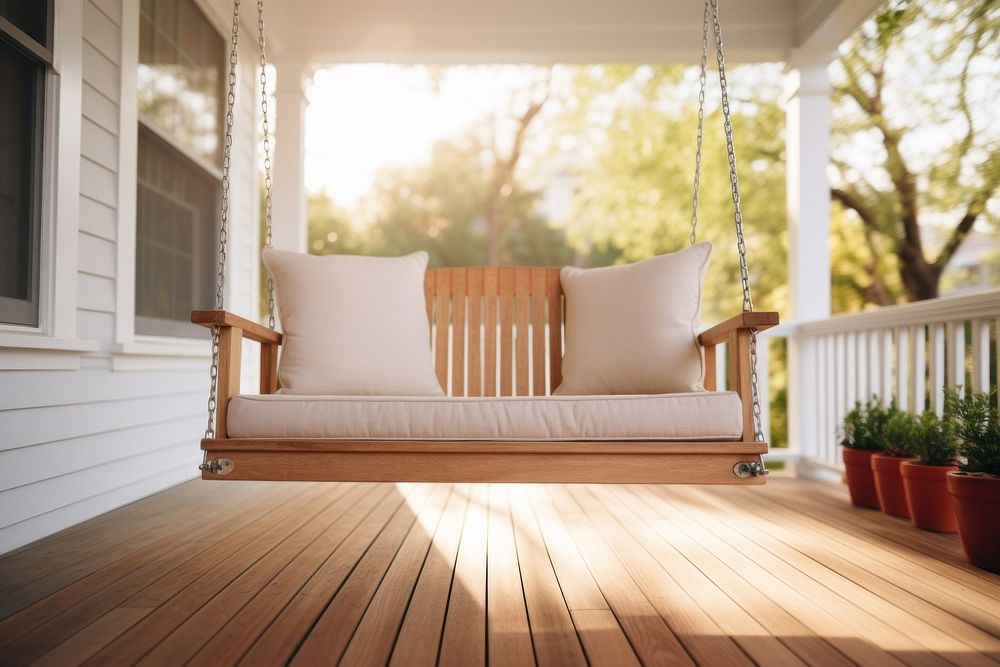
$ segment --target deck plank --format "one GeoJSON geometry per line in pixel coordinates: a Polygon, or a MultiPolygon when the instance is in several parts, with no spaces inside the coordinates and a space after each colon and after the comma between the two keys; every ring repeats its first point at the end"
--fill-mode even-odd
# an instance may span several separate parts
{"type": "MultiPolygon", "coordinates": [[[[717,624],[722,633],[731,637],[749,657],[758,663],[795,667],[803,664],[803,660],[799,657],[737,603],[721,586],[725,582],[718,582],[709,577],[672,544],[665,540],[641,519],[643,508],[633,496],[622,492],[618,487],[590,487],[590,491],[598,498],[603,507],[613,514],[628,532],[702,609],[713,622],[717,624]]],[[[836,664],[838,654],[823,656],[829,664],[836,664]]],[[[849,664],[841,656],[839,665],[849,664]]]]}
{"type": "MultiPolygon", "coordinates": [[[[826,568],[797,550],[786,545],[764,531],[736,531],[711,515],[703,522],[711,531],[772,572],[781,574],[787,580],[796,582],[799,590],[841,618],[848,619],[853,631],[895,655],[902,662],[913,665],[941,664],[944,658],[942,651],[956,650],[960,651],[969,649],[916,618],[906,610],[898,608],[839,574],[826,568]],[[914,642],[925,650],[912,655],[909,648],[914,642]]],[[[687,511],[696,504],[698,508],[703,508],[705,502],[694,489],[684,489],[681,493],[673,494],[687,511]]],[[[746,513],[734,507],[730,514],[743,518],[746,513]]]]}
{"type": "MultiPolygon", "coordinates": [[[[710,498],[706,502],[739,516],[751,527],[782,542],[781,551],[789,555],[798,567],[818,581],[822,581],[864,608],[873,612],[955,664],[986,665],[999,656],[1000,640],[926,602],[901,586],[891,584],[882,577],[887,568],[877,567],[879,560],[861,558],[872,569],[866,570],[843,556],[843,545],[828,541],[821,526],[806,524],[791,517],[782,525],[776,524],[736,503],[710,498]],[[787,549],[802,553],[801,557],[787,549]]],[[[859,550],[850,552],[853,560],[858,560],[859,550]]]]}
{"type": "Polygon", "coordinates": [[[655,560],[602,505],[596,497],[581,487],[570,487],[572,496],[587,515],[596,529],[605,539],[612,552],[632,578],[641,591],[676,635],[693,659],[698,663],[752,666],[753,662],[730,637],[724,634],[720,628],[655,560]]]}
{"type": "Polygon", "coordinates": [[[292,665],[313,665],[325,662],[338,662],[390,566],[416,522],[417,516],[428,502],[433,501],[443,505],[445,494],[440,487],[421,485],[408,495],[405,503],[385,525],[382,531],[353,570],[349,578],[320,616],[300,646],[292,661],[292,665]]]}
{"type": "Polygon", "coordinates": [[[257,521],[218,544],[226,547],[191,561],[188,567],[180,568],[131,598],[121,606],[132,607],[155,607],[154,611],[89,659],[87,663],[94,665],[119,664],[134,664],[245,571],[321,512],[324,508],[323,489],[320,485],[313,485],[298,497],[303,503],[289,502],[282,511],[270,514],[267,521],[257,521]]]}
{"type": "Polygon", "coordinates": [[[339,518],[327,531],[275,577],[266,587],[258,591],[253,599],[228,621],[223,635],[227,641],[212,641],[204,645],[192,659],[189,665],[202,665],[206,667],[225,664],[234,664],[254,643],[285,607],[328,560],[334,557],[345,541],[386,497],[393,488],[389,485],[369,485],[369,489],[360,491],[361,495],[353,497],[353,506],[339,518]]]}
{"type": "Polygon", "coordinates": [[[386,525],[405,502],[406,495],[412,488],[394,490],[383,498],[365,521],[358,526],[324,564],[320,567],[254,643],[250,650],[241,659],[240,664],[252,665],[265,664],[285,664],[294,656],[300,644],[364,555],[386,525]]]}
{"type": "Polygon", "coordinates": [[[586,659],[540,529],[527,495],[527,487],[518,485],[511,488],[510,502],[519,567],[536,660],[540,667],[586,665],[586,659]]]}
{"type": "Polygon", "coordinates": [[[431,547],[426,556],[394,646],[390,664],[399,667],[406,665],[432,665],[436,663],[463,525],[470,498],[470,485],[458,484],[455,489],[443,516],[434,534],[431,547]]]}
{"type": "Polygon", "coordinates": [[[725,487],[349,484],[189,482],[0,557],[0,605],[0,665],[147,664],[246,665],[325,662],[355,665],[513,664],[570,665],[700,664],[821,665],[987,665],[1000,663],[1000,577],[965,563],[955,536],[925,533],[883,514],[851,507],[840,489],[802,480],[774,478],[764,488],[725,487]]]}
{"type": "Polygon", "coordinates": [[[345,485],[338,490],[341,495],[327,494],[331,502],[308,522],[289,535],[271,550],[247,569],[191,616],[144,657],[140,664],[160,664],[169,665],[190,660],[201,647],[226,630],[229,620],[250,602],[259,591],[270,587],[272,579],[314,543],[332,530],[336,523],[358,500],[350,492],[354,485],[345,485]]]}
{"type": "MultiPolygon", "coordinates": [[[[280,517],[294,511],[297,494],[289,491],[284,502],[275,502],[269,507],[265,504],[269,498],[266,494],[256,502],[248,502],[245,511],[231,515],[228,529],[219,531],[215,525],[189,526],[190,534],[178,540],[173,532],[162,536],[158,541],[111,564],[46,597],[37,603],[0,621],[0,649],[7,658],[30,661],[86,627],[117,606],[168,580],[177,581],[180,587],[186,586],[202,572],[213,558],[223,557],[248,540],[238,532],[254,523],[267,525],[270,517],[280,517]]],[[[156,604],[136,603],[132,607],[155,610],[156,604]]]]}
{"type": "Polygon", "coordinates": [[[389,660],[420,572],[423,568],[437,526],[452,499],[451,490],[446,487],[438,487],[436,494],[420,512],[415,523],[392,563],[352,637],[343,655],[342,662],[348,665],[385,665],[389,660]]]}
{"type": "Polygon", "coordinates": [[[475,485],[472,490],[468,508],[464,520],[439,653],[439,664],[445,666],[472,667],[486,664],[486,623],[487,547],[488,485],[475,485]]]}
{"type": "Polygon", "coordinates": [[[528,621],[506,485],[492,484],[489,494],[488,538],[487,607],[487,631],[488,663],[492,666],[507,666],[515,667],[535,664],[534,652],[528,621]]]}
{"type": "Polygon", "coordinates": [[[628,572],[615,556],[610,546],[566,488],[561,486],[547,488],[552,501],[563,516],[576,543],[597,583],[639,658],[645,665],[689,665],[694,663],[677,637],[660,616],[628,572]]]}

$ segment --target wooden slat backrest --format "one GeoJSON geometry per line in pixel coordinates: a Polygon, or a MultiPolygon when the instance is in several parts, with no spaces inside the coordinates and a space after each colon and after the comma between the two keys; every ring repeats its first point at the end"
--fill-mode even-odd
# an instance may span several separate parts
{"type": "Polygon", "coordinates": [[[435,371],[440,384],[450,396],[540,396],[549,394],[561,381],[563,302],[558,269],[525,267],[469,267],[428,270],[425,282],[425,291],[435,371]]]}

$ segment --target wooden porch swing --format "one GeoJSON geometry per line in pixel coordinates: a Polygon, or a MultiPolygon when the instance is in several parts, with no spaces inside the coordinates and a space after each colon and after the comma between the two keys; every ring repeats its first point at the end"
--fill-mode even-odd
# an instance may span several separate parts
{"type": "MultiPolygon", "coordinates": [[[[705,358],[705,391],[716,391],[716,345],[727,343],[729,389],[738,393],[742,407],[742,436],[739,440],[678,442],[674,440],[538,441],[480,440],[444,441],[290,438],[231,438],[226,427],[229,401],[239,393],[242,340],[260,343],[260,394],[274,394],[278,389],[277,363],[283,335],[274,329],[274,283],[268,280],[269,326],[265,326],[224,311],[224,284],[229,212],[229,172],[239,28],[239,0],[235,0],[224,150],[224,172],[216,310],[193,311],[191,321],[212,329],[212,363],[208,426],[201,446],[204,453],[202,479],[397,482],[643,483],[764,484],[766,472],[762,457],[768,447],[761,432],[756,370],[756,333],[778,324],[778,313],[752,310],[717,0],[705,0],[696,160],[690,243],[696,240],[704,104],[710,23],[714,29],[743,293],[743,312],[703,332],[698,338],[705,358]]],[[[440,385],[454,396],[543,396],[560,384],[564,302],[558,269],[526,267],[471,267],[428,270],[425,281],[428,320],[434,339],[434,363],[440,385]]],[[[265,158],[266,246],[271,244],[271,167],[266,88],[263,1],[258,0],[258,36],[265,158]]]]}

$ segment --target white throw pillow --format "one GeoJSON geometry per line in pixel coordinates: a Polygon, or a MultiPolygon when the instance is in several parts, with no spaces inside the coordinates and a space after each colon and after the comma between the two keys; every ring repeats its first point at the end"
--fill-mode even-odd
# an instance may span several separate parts
{"type": "Polygon", "coordinates": [[[677,393],[703,390],[703,363],[697,339],[703,278],[711,250],[710,243],[701,243],[680,252],[655,257],[634,264],[591,269],[563,267],[561,277],[566,309],[565,350],[562,367],[563,381],[554,393],[560,395],[647,394],[677,393]]]}
{"type": "Polygon", "coordinates": [[[424,283],[428,254],[420,252],[397,258],[350,256],[345,255],[317,256],[265,248],[261,258],[275,280],[278,305],[284,338],[278,373],[283,393],[305,395],[345,395],[442,396],[443,392],[434,373],[425,303],[424,283]]]}

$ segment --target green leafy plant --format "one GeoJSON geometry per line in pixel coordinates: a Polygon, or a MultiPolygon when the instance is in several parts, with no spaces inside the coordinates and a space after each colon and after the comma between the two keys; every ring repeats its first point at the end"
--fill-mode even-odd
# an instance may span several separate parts
{"type": "Polygon", "coordinates": [[[944,416],[940,417],[932,411],[926,411],[920,416],[913,444],[913,451],[919,458],[921,464],[932,466],[946,466],[954,464],[958,453],[959,435],[958,421],[952,411],[946,411],[944,416]]]}
{"type": "Polygon", "coordinates": [[[869,451],[882,451],[884,447],[884,437],[883,430],[890,417],[898,412],[894,404],[887,407],[882,405],[877,397],[873,396],[865,405],[858,401],[855,405],[845,416],[841,431],[841,444],[848,448],[869,451]]]}
{"type": "Polygon", "coordinates": [[[1000,423],[995,392],[972,392],[961,398],[956,391],[950,389],[946,396],[946,407],[955,420],[959,442],[958,449],[964,460],[960,465],[961,470],[972,473],[978,473],[1000,477],[1000,423]]]}
{"type": "Polygon", "coordinates": [[[920,427],[920,422],[918,417],[909,412],[896,410],[887,420],[882,431],[882,436],[884,443],[884,451],[887,455],[897,457],[907,457],[913,454],[913,444],[917,438],[920,427]]]}

